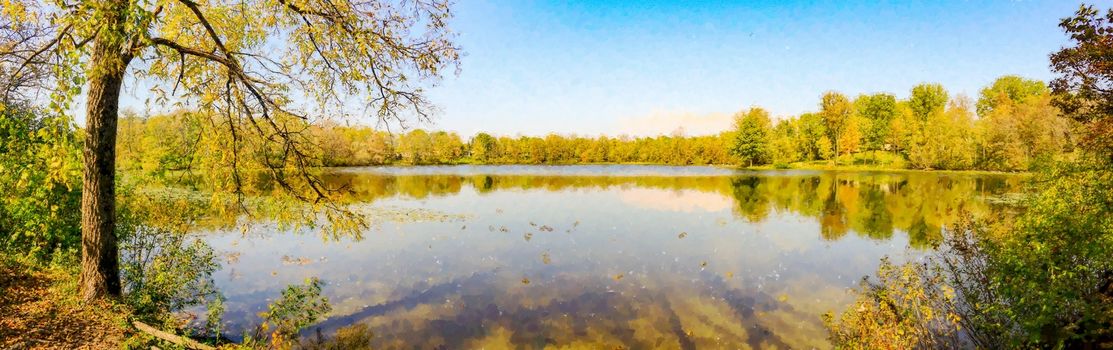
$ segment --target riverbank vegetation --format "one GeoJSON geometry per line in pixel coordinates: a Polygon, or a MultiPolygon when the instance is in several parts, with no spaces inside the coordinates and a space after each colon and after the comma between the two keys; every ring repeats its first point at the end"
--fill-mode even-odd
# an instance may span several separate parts
{"type": "MultiPolygon", "coordinates": [[[[1013,76],[1003,76],[981,90],[976,101],[962,95],[952,96],[939,84],[921,84],[913,87],[905,100],[889,93],[863,94],[853,98],[832,90],[822,96],[816,112],[774,118],[764,108],[752,107],[736,114],[734,128],[714,135],[686,136],[680,133],[650,137],[610,136],[593,137],[553,134],[538,136],[496,136],[482,132],[466,139],[455,132],[415,130],[392,133],[365,126],[349,126],[330,121],[301,126],[315,147],[317,166],[336,167],[397,164],[412,165],[449,164],[585,164],[618,163],[634,164],[775,166],[780,168],[853,166],[870,168],[1025,171],[1070,155],[1075,148],[1074,123],[1062,117],[1052,105],[1050,91],[1044,82],[1013,76]]],[[[150,172],[187,169],[196,162],[195,142],[203,137],[201,127],[209,118],[187,111],[151,116],[126,115],[120,120],[119,167],[150,172]]]]}
{"type": "Polygon", "coordinates": [[[945,238],[931,258],[898,266],[883,260],[876,279],[865,278],[857,292],[858,300],[840,315],[830,313],[824,316],[834,345],[844,348],[1113,348],[1113,204],[1113,193],[1108,186],[1113,182],[1113,92],[1113,71],[1107,61],[1113,49],[1113,9],[1102,11],[1085,5],[1072,17],[1063,19],[1060,24],[1074,44],[1051,55],[1052,69],[1058,76],[1051,84],[1053,95],[1051,103],[1076,125],[1079,155],[1071,161],[1056,162],[1040,168],[1027,195],[1019,204],[1018,214],[967,220],[944,229],[945,238]]]}

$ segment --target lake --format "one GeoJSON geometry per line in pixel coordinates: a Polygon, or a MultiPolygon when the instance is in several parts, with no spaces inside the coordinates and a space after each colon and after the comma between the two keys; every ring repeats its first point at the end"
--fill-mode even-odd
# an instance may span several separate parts
{"type": "Polygon", "coordinates": [[[234,230],[211,232],[205,239],[228,258],[214,279],[226,297],[228,331],[234,334],[259,321],[257,315],[286,286],[314,276],[322,279],[334,313],[317,327],[326,333],[358,321],[371,327],[375,349],[416,348],[541,348],[549,346],[588,348],[829,348],[820,314],[840,310],[854,298],[848,291],[876,269],[880,257],[889,256],[897,263],[927,255],[945,227],[965,213],[979,217],[1001,210],[992,199],[1019,190],[1022,178],[1015,176],[917,172],[750,171],[711,167],[616,166],[466,166],[352,168],[332,171],[326,181],[345,188],[374,221],[359,239],[324,240],[317,234],[276,229],[274,225],[256,225],[246,232],[234,230]]]}

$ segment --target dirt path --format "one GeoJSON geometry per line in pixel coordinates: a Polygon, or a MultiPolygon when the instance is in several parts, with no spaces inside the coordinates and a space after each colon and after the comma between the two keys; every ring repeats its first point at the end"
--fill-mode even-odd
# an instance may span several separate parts
{"type": "Polygon", "coordinates": [[[66,277],[63,273],[33,271],[17,263],[0,259],[0,349],[115,349],[126,336],[127,329],[119,313],[112,310],[113,306],[105,304],[97,305],[86,305],[69,296],[61,287],[66,277]]]}

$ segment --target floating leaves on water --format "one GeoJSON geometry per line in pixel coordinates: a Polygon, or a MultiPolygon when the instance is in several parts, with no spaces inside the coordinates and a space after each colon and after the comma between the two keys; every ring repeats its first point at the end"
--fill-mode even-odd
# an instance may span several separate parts
{"type": "Polygon", "coordinates": [[[277,276],[278,272],[276,271],[272,271],[271,274],[273,276],[277,276]]]}
{"type": "Polygon", "coordinates": [[[229,252],[225,254],[225,259],[228,264],[233,264],[239,261],[240,256],[242,252],[229,252]]]}
{"type": "Polygon", "coordinates": [[[493,232],[495,231],[495,227],[492,225],[489,226],[489,231],[493,232]]]}
{"type": "Polygon", "coordinates": [[[509,229],[505,226],[501,226],[499,229],[500,232],[509,232],[509,229]]]}
{"type": "Polygon", "coordinates": [[[468,218],[468,215],[460,214],[451,214],[424,208],[415,208],[392,206],[382,206],[367,205],[352,208],[366,215],[370,222],[374,224],[385,222],[405,223],[424,222],[445,222],[462,221],[468,218]]]}
{"type": "Polygon", "coordinates": [[[689,234],[686,232],[681,232],[678,236],[679,239],[684,239],[689,234]]]}
{"type": "Polygon", "coordinates": [[[702,269],[704,268],[708,265],[707,261],[704,261],[700,263],[701,270],[702,269]]]}
{"type": "Polygon", "coordinates": [[[788,299],[788,298],[787,294],[782,294],[778,297],[778,301],[782,302],[786,302],[788,299]]]}
{"type": "Polygon", "coordinates": [[[526,277],[523,277],[521,281],[522,284],[526,285],[530,284],[530,280],[526,277]]]}
{"type": "Polygon", "coordinates": [[[301,257],[295,258],[288,255],[285,255],[281,258],[284,265],[294,265],[303,266],[312,263],[311,259],[305,257],[301,257]]]}
{"type": "Polygon", "coordinates": [[[547,225],[543,225],[538,229],[541,231],[547,232],[551,232],[555,230],[551,227],[547,225]]]}
{"type": "Polygon", "coordinates": [[[624,276],[624,274],[620,273],[615,275],[614,274],[613,278],[616,282],[617,281],[621,280],[624,276]]]}
{"type": "Polygon", "coordinates": [[[529,225],[532,226],[536,227],[537,225],[537,224],[531,221],[530,220],[529,225]]]}
{"type": "Polygon", "coordinates": [[[530,241],[533,235],[532,233],[526,233],[524,234],[524,238],[526,241],[530,241]]]}
{"type": "Polygon", "coordinates": [[[732,272],[726,272],[725,275],[725,277],[729,279],[734,277],[734,273],[732,272]]]}
{"type": "Polygon", "coordinates": [[[544,252],[541,256],[542,262],[547,265],[551,263],[551,260],[550,256],[548,252],[544,252]]]}
{"type": "Polygon", "coordinates": [[[461,230],[465,230],[467,227],[467,225],[463,225],[461,228],[461,230]]]}

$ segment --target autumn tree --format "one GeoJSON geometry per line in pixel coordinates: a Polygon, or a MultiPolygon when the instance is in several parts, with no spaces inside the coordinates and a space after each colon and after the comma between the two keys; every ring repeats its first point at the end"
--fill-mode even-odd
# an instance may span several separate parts
{"type": "Polygon", "coordinates": [[[845,95],[834,91],[830,91],[823,94],[820,105],[820,114],[825,124],[829,139],[834,146],[834,156],[832,159],[836,165],[841,151],[840,142],[844,137],[844,133],[847,129],[848,124],[852,122],[851,118],[853,114],[853,107],[845,95]]]}
{"type": "Polygon", "coordinates": [[[914,86],[906,103],[908,110],[907,118],[902,121],[907,138],[906,143],[906,154],[915,167],[930,168],[939,162],[937,146],[941,143],[940,139],[941,135],[937,134],[935,129],[941,126],[944,119],[943,113],[949,98],[947,91],[939,84],[924,84],[914,86]]]}
{"type": "Polygon", "coordinates": [[[976,126],[978,142],[978,161],[980,167],[996,170],[1027,170],[1035,163],[1049,161],[1054,155],[1062,152],[1069,138],[1067,120],[1060,118],[1058,110],[1052,105],[1050,92],[1042,82],[1013,76],[1004,76],[982,90],[977,104],[980,116],[976,126]]]}
{"type": "Polygon", "coordinates": [[[988,115],[1001,105],[1008,103],[1013,105],[1023,103],[1032,98],[1038,97],[1049,93],[1047,86],[1041,81],[1029,79],[1013,75],[1007,75],[998,78],[990,85],[980,90],[978,100],[976,106],[978,116],[988,115]]]}
{"type": "Polygon", "coordinates": [[[493,158],[496,145],[497,139],[486,133],[479,133],[474,136],[470,142],[470,155],[475,161],[484,162],[488,162],[493,158]]]}
{"type": "Polygon", "coordinates": [[[1113,53],[1113,9],[1106,10],[1104,15],[1093,6],[1082,5],[1075,16],[1062,19],[1060,26],[1076,45],[1064,48],[1050,56],[1052,71],[1059,75],[1049,83],[1054,96],[1053,104],[1061,110],[1064,115],[1081,124],[1083,128],[1080,143],[1094,154],[1103,155],[1106,160],[1113,160],[1113,107],[1113,64],[1109,63],[1113,53]]]}
{"type": "MultiPolygon", "coordinates": [[[[209,163],[215,192],[241,193],[245,169],[263,169],[288,196],[310,202],[329,203],[330,191],[311,173],[313,147],[305,133],[316,114],[352,115],[349,109],[370,110],[381,122],[400,122],[428,117],[430,109],[421,86],[438,77],[446,67],[454,66],[459,56],[446,23],[450,16],[448,3],[436,0],[408,2],[325,0],[250,0],[226,2],[183,0],[122,1],[118,0],[52,1],[16,0],[5,2],[0,37],[10,36],[24,26],[42,30],[31,40],[19,41],[2,53],[3,72],[14,77],[45,72],[52,74],[50,82],[37,87],[51,97],[52,113],[67,113],[76,95],[85,95],[84,171],[82,202],[82,254],[81,293],[86,300],[120,294],[115,219],[115,153],[120,95],[126,77],[152,88],[154,101],[169,105],[189,106],[208,118],[204,132],[228,135],[208,143],[211,153],[228,155],[209,163]]],[[[326,205],[324,210],[343,210],[336,206],[326,205]]]]}

